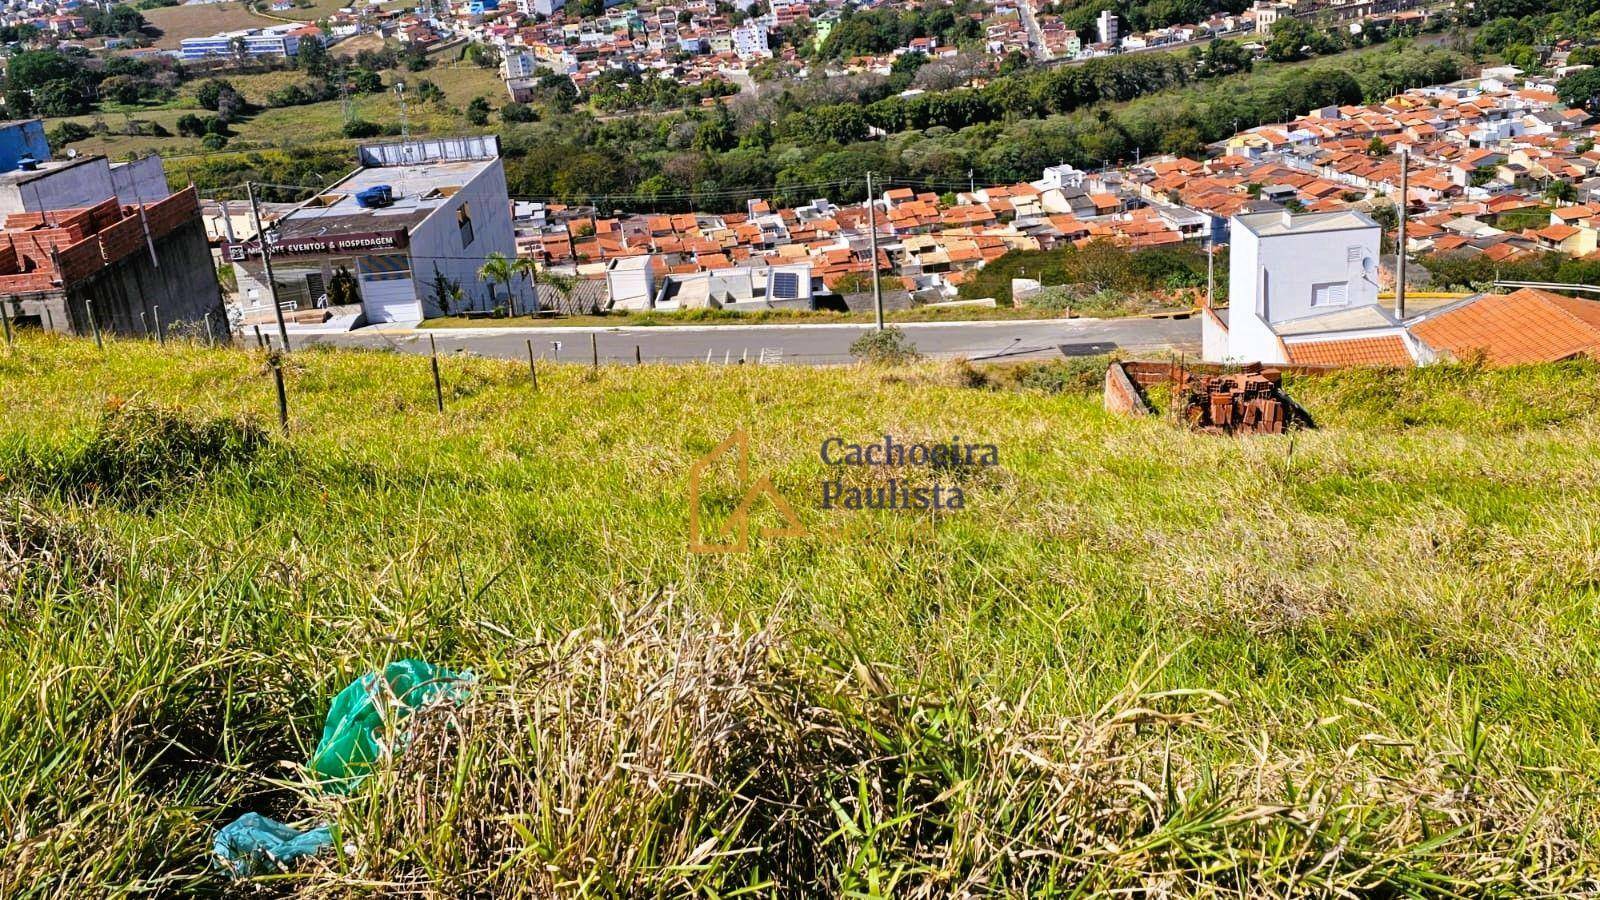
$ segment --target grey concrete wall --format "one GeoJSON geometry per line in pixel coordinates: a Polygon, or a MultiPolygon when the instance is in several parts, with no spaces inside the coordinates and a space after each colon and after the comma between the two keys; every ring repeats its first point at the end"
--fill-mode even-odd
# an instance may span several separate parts
{"type": "Polygon", "coordinates": [[[68,316],[76,333],[87,335],[91,330],[85,305],[92,302],[97,324],[103,332],[131,336],[153,334],[157,306],[165,330],[207,327],[207,319],[219,338],[227,334],[227,322],[211,255],[200,220],[196,219],[154,242],[159,266],[153,264],[148,251],[143,248],[68,290],[68,316]]]}

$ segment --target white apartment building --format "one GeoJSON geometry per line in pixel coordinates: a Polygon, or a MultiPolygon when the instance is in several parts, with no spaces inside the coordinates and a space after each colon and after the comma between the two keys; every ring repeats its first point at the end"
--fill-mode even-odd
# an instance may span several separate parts
{"type": "Polygon", "coordinates": [[[732,29],[732,49],[742,60],[771,57],[767,30],[764,24],[753,21],[749,21],[732,29]]]}
{"type": "Polygon", "coordinates": [[[1096,21],[1096,28],[1100,43],[1117,44],[1119,39],[1119,24],[1116,14],[1110,10],[1102,10],[1096,21]]]}

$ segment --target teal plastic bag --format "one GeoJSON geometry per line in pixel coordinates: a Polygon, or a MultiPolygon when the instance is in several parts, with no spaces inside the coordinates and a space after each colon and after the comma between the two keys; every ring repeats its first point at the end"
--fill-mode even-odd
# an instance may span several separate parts
{"type": "Polygon", "coordinates": [[[213,854],[234,878],[284,870],[289,864],[318,852],[332,843],[331,828],[323,827],[304,832],[256,813],[246,813],[216,833],[212,845],[213,854]]]}
{"type": "MultiPolygon", "coordinates": [[[[383,705],[393,703],[391,711],[397,722],[440,694],[459,699],[472,679],[470,672],[455,672],[412,658],[388,664],[382,671],[365,674],[339,692],[331,704],[320,741],[308,766],[322,790],[347,794],[368,774],[380,755],[380,739],[386,730],[383,705]]],[[[287,864],[316,853],[333,843],[332,832],[327,826],[304,832],[256,813],[246,813],[216,833],[212,845],[213,855],[233,877],[245,877],[283,869],[287,864]]]]}
{"type": "Polygon", "coordinates": [[[392,711],[398,721],[442,693],[455,697],[460,695],[471,676],[435,666],[417,659],[405,659],[388,664],[381,673],[368,673],[343,689],[334,699],[328,713],[321,738],[309,766],[312,774],[320,779],[324,790],[343,793],[353,789],[377,761],[385,728],[383,705],[392,699],[395,704],[392,711]]]}

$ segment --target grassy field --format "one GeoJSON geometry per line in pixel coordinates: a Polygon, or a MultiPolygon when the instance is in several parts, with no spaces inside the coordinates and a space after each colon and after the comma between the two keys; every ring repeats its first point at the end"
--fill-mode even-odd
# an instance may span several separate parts
{"type": "MultiPolygon", "coordinates": [[[[442,103],[421,104],[413,98],[408,101],[408,121],[415,134],[455,133],[470,130],[462,111],[475,96],[485,95],[496,108],[507,99],[495,70],[455,61],[454,52],[439,53],[432,68],[416,73],[393,69],[381,73],[386,86],[399,79],[413,85],[423,78],[434,81],[446,95],[442,103]]],[[[95,135],[67,146],[83,152],[101,153],[118,160],[132,154],[158,152],[168,158],[205,153],[198,138],[178,136],[176,121],[188,113],[210,114],[201,110],[194,97],[200,81],[186,83],[171,102],[142,109],[101,113],[100,118],[113,131],[124,131],[126,118],[158,123],[169,132],[168,137],[114,133],[95,135]]],[[[338,100],[292,107],[263,109],[233,124],[229,149],[281,148],[343,139],[344,109],[338,100]]],[[[253,104],[262,105],[270,92],[307,79],[302,72],[288,70],[224,76],[253,104]]],[[[381,125],[399,122],[399,106],[391,90],[382,93],[352,97],[352,115],[381,125]]],[[[71,116],[70,120],[93,127],[95,115],[71,116]]],[[[61,120],[47,120],[47,128],[61,120]]]]}
{"type": "MultiPolygon", "coordinates": [[[[268,889],[318,895],[843,895],[1481,896],[1576,895],[1597,888],[1600,544],[1600,367],[1578,363],[1504,371],[1457,367],[1297,378],[1290,386],[1323,427],[1289,436],[1223,440],[1102,412],[1097,368],[1068,363],[989,370],[954,362],[889,368],[544,366],[532,391],[525,366],[465,357],[444,360],[445,413],[435,412],[426,359],[379,353],[300,352],[286,363],[291,432],[276,432],[271,372],[259,353],[28,337],[0,354],[0,490],[0,616],[0,895],[50,897],[222,890],[206,856],[210,830],[246,811],[339,826],[342,847],[268,889]],[[373,776],[346,797],[308,791],[303,770],[333,693],[369,668],[409,655],[475,672],[468,696],[418,715],[373,776]],[[751,479],[767,473],[809,535],[753,538],[749,554],[688,553],[690,467],[738,428],[749,432],[751,479]],[[826,437],[868,442],[895,439],[994,443],[998,466],[839,471],[818,459],[826,437]],[[964,488],[965,508],[943,512],[821,510],[821,482],[872,488],[892,478],[964,488]]],[[[743,490],[713,481],[705,506],[721,522],[743,490]]]]}
{"type": "Polygon", "coordinates": [[[263,27],[273,24],[272,20],[252,13],[243,2],[219,2],[158,8],[142,11],[152,28],[161,32],[154,45],[163,49],[177,49],[183,39],[209,36],[220,32],[263,27]]]}

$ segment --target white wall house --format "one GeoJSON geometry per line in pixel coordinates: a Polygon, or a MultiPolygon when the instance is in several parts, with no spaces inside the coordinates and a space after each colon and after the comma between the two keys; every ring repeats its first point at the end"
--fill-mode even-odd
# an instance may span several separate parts
{"type": "Polygon", "coordinates": [[[1380,227],[1366,215],[1352,210],[1296,215],[1283,211],[1236,215],[1230,220],[1229,303],[1225,310],[1207,310],[1202,322],[1203,357],[1214,362],[1289,364],[1312,357],[1304,345],[1395,338],[1409,347],[1413,341],[1390,312],[1378,304],[1380,227]]]}

